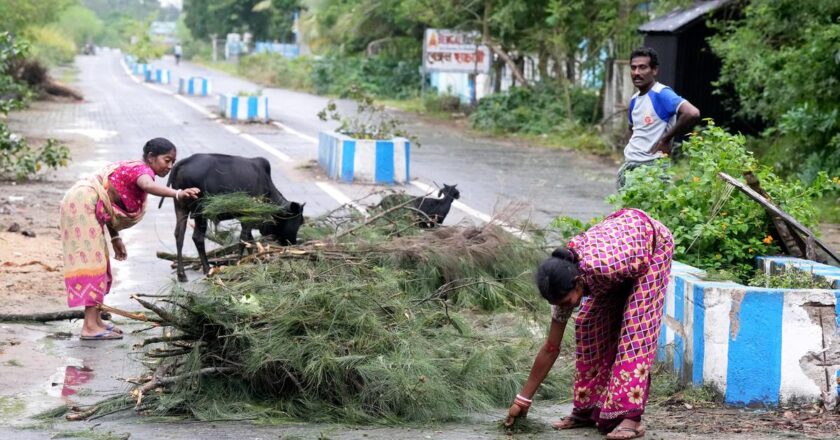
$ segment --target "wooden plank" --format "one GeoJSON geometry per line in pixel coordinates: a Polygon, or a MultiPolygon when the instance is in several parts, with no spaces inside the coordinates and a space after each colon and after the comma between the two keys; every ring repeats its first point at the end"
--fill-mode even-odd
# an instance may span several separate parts
{"type": "Polygon", "coordinates": [[[717,174],[721,179],[734,186],[743,192],[748,196],[760,204],[767,210],[780,217],[789,225],[793,228],[806,236],[809,241],[811,240],[836,262],[840,263],[840,258],[829,248],[821,241],[816,238],[815,234],[784,211],[747,186],[743,183],[725,173],[721,172],[717,174]]]}

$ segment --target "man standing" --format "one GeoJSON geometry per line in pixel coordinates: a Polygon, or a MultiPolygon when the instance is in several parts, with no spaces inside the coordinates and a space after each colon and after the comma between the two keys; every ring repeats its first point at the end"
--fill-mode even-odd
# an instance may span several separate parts
{"type": "Polygon", "coordinates": [[[178,65],[182,56],[182,48],[180,43],[176,43],[174,47],[174,54],[176,65],[178,65]]]}
{"type": "Polygon", "coordinates": [[[631,137],[624,150],[625,162],[618,174],[617,185],[619,190],[625,185],[625,173],[640,166],[653,165],[656,160],[670,153],[673,140],[690,130],[700,119],[700,112],[695,106],[675,93],[671,88],[656,81],[658,70],[658,54],[652,48],[638,48],[631,53],[630,60],[631,78],[638,91],[631,99],[628,110],[631,137]]]}

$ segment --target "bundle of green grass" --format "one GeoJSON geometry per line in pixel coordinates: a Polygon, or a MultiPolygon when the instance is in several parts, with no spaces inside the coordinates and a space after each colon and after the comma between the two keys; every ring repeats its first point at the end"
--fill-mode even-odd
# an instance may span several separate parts
{"type": "MultiPolygon", "coordinates": [[[[120,396],[96,407],[89,416],[127,407],[158,415],[185,414],[198,419],[249,418],[372,423],[447,421],[479,411],[507,406],[525,380],[548,323],[548,309],[531,282],[532,270],[545,254],[538,246],[521,240],[495,226],[476,227],[452,226],[426,232],[410,228],[411,220],[387,219],[372,221],[350,216],[338,222],[334,216],[313,221],[300,234],[310,240],[302,245],[271,250],[227,268],[205,282],[201,292],[172,291],[168,309],[140,300],[142,304],[158,315],[170,336],[147,341],[150,348],[163,339],[168,345],[145,352],[153,369],[128,396],[120,396]]],[[[550,376],[541,389],[544,398],[566,394],[571,372],[570,366],[550,376]]]]}

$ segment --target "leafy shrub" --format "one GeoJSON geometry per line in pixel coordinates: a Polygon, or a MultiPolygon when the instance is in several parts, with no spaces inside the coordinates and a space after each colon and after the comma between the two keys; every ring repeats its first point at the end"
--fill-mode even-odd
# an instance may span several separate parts
{"type": "Polygon", "coordinates": [[[16,39],[8,32],[0,32],[0,96],[4,97],[0,101],[0,114],[5,114],[14,109],[18,109],[23,108],[32,95],[31,92],[25,84],[16,80],[12,73],[13,69],[27,53],[28,47],[26,43],[16,39]]]}
{"type": "Polygon", "coordinates": [[[422,96],[423,107],[426,111],[443,113],[450,112],[457,112],[461,110],[461,102],[460,97],[448,93],[446,94],[440,95],[436,93],[429,93],[422,96]]]}
{"type": "Polygon", "coordinates": [[[778,249],[769,233],[770,221],[763,208],[738,190],[730,191],[727,184],[717,176],[721,171],[737,178],[747,171],[751,171],[758,177],[763,188],[780,207],[809,228],[817,222],[817,213],[812,202],[831,185],[825,173],[820,173],[811,185],[807,186],[797,181],[786,181],[774,174],[769,167],[759,165],[750,152],[746,150],[744,136],[731,134],[709,121],[708,126],[698,133],[693,133],[683,145],[685,160],[676,166],[668,167],[651,166],[638,168],[627,173],[627,184],[622,191],[609,199],[618,208],[629,207],[642,209],[667,226],[673,233],[675,244],[675,259],[705,270],[728,270],[743,280],[750,274],[755,256],[777,253],[778,249]]]}
{"type": "Polygon", "coordinates": [[[312,57],[300,57],[289,59],[279,54],[265,53],[260,53],[241,58],[238,68],[238,73],[260,84],[262,84],[300,90],[312,90],[312,57]]]}
{"type": "Polygon", "coordinates": [[[41,171],[44,166],[55,169],[59,167],[66,166],[69,160],[69,149],[54,139],[48,139],[45,145],[38,149],[33,149],[25,139],[12,135],[4,124],[0,124],[0,179],[14,178],[18,180],[22,180],[41,171]]]}
{"type": "Polygon", "coordinates": [[[314,91],[319,94],[329,94],[347,97],[346,92],[356,85],[365,92],[378,97],[400,99],[418,96],[420,91],[421,79],[419,71],[419,61],[408,61],[396,58],[378,56],[374,57],[346,57],[328,56],[315,61],[312,67],[312,83],[314,91]]]}
{"type": "Polygon", "coordinates": [[[586,124],[594,123],[600,118],[600,114],[592,111],[597,107],[598,98],[597,91],[578,87],[572,88],[570,92],[572,115],[567,114],[566,99],[563,89],[554,83],[543,82],[536,84],[530,88],[520,87],[513,88],[504,93],[499,93],[484,97],[470,117],[473,128],[498,133],[550,134],[562,131],[562,122],[571,120],[586,124]]]}
{"type": "Polygon", "coordinates": [[[166,46],[151,39],[148,34],[144,33],[138,37],[134,43],[129,46],[128,52],[136,57],[138,63],[147,63],[162,57],[166,51],[166,46]]]}
{"type": "Polygon", "coordinates": [[[66,64],[72,62],[78,49],[74,42],[63,35],[59,29],[51,26],[45,26],[43,27],[30,27],[26,32],[31,36],[32,40],[31,52],[33,56],[48,65],[66,64]]]}

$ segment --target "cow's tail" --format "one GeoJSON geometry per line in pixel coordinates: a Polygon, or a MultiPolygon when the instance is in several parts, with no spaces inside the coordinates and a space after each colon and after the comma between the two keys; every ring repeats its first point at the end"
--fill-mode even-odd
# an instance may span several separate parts
{"type": "MultiPolygon", "coordinates": [[[[178,164],[176,164],[172,169],[169,174],[166,186],[170,187],[175,176],[179,168],[178,164]]],[[[161,196],[161,198],[159,204],[159,209],[161,208],[166,198],[167,197],[161,196]]]]}

